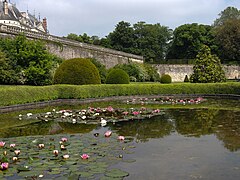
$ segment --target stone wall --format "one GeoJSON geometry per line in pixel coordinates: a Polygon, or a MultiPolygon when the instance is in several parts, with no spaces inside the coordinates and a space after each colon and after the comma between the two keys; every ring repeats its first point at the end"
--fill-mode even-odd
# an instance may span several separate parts
{"type": "Polygon", "coordinates": [[[97,49],[92,46],[86,47],[84,43],[84,45],[85,46],[81,46],[83,43],[78,43],[78,45],[70,44],[66,43],[62,44],[56,43],[50,41],[47,43],[47,47],[50,53],[54,54],[64,59],[79,58],[94,58],[106,66],[107,70],[108,69],[118,64],[122,64],[132,62],[136,62],[143,63],[143,59],[141,56],[137,56],[130,54],[112,50],[95,46],[97,49]]]}
{"type": "MultiPolygon", "coordinates": [[[[192,73],[193,73],[193,65],[174,65],[161,64],[157,65],[153,65],[157,68],[159,74],[161,75],[164,74],[168,74],[172,77],[172,81],[175,82],[183,82],[186,75],[188,75],[189,78],[192,73]]],[[[240,78],[240,66],[224,66],[224,68],[226,75],[227,79],[231,79],[240,78]]]]}
{"type": "Polygon", "coordinates": [[[17,35],[20,33],[24,33],[28,39],[39,39],[47,42],[47,47],[50,53],[52,53],[64,59],[79,58],[94,58],[104,64],[107,68],[111,68],[117,64],[128,63],[132,61],[135,62],[143,63],[143,57],[123,52],[97,46],[70,40],[66,38],[55,36],[48,34],[40,33],[26,30],[15,27],[9,26],[2,24],[0,24],[0,36],[4,37],[8,36],[12,37],[17,35]]]}

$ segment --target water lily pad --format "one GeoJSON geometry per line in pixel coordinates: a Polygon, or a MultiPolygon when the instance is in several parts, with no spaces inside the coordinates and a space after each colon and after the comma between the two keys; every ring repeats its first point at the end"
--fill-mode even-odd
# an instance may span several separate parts
{"type": "Polygon", "coordinates": [[[111,170],[106,172],[105,175],[105,176],[115,178],[121,178],[125,177],[129,175],[129,173],[118,169],[113,169],[111,170]]]}

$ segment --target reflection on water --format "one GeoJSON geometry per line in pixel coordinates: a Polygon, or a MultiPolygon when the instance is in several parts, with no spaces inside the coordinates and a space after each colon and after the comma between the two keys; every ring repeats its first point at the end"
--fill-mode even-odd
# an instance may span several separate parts
{"type": "MultiPolygon", "coordinates": [[[[121,135],[134,137],[137,140],[141,142],[146,142],[152,139],[162,138],[166,136],[170,136],[174,133],[188,137],[200,137],[206,135],[216,135],[217,138],[223,142],[224,146],[231,151],[236,151],[240,149],[240,111],[235,111],[204,109],[182,109],[176,110],[165,110],[165,114],[145,120],[131,120],[127,122],[118,122],[114,124],[109,124],[109,128],[121,135]]],[[[82,124],[62,123],[49,121],[47,122],[40,122],[32,123],[27,125],[8,128],[1,127],[0,137],[11,137],[35,135],[41,135],[65,133],[71,134],[76,133],[88,133],[99,127],[97,125],[87,124],[82,124]]],[[[24,124],[21,120],[20,122],[24,124]]]]}

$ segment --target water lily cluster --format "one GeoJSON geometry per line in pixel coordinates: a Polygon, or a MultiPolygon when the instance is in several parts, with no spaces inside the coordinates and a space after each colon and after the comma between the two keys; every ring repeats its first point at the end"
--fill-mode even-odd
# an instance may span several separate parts
{"type": "Polygon", "coordinates": [[[178,104],[182,105],[191,104],[198,104],[204,101],[206,101],[206,99],[201,98],[203,97],[191,98],[184,98],[166,97],[158,97],[154,98],[138,98],[130,99],[126,100],[126,103],[129,104],[143,104],[141,105],[148,104],[163,104],[161,105],[167,104],[171,104],[173,105],[178,104]]]}
{"type": "MultiPolygon", "coordinates": [[[[5,141],[0,141],[0,150],[1,154],[0,163],[0,171],[4,172],[0,174],[0,179],[6,176],[9,177],[16,177],[18,176],[30,179],[47,178],[54,178],[54,175],[65,174],[63,173],[69,172],[66,175],[66,180],[70,174],[74,173],[82,177],[89,175],[89,176],[93,176],[96,174],[109,174],[107,169],[108,163],[111,164],[115,161],[123,160],[125,151],[127,150],[127,145],[131,142],[128,140],[126,141],[125,137],[114,133],[110,130],[108,130],[104,133],[85,134],[65,135],[67,136],[59,135],[44,137],[20,137],[12,139],[5,139],[5,141]],[[92,167],[94,170],[90,171],[92,167]],[[103,167],[97,167],[101,165],[103,167]]],[[[129,175],[125,171],[124,176],[129,175]]]]}
{"type": "Polygon", "coordinates": [[[21,115],[19,117],[21,121],[24,117],[29,118],[34,118],[39,119],[43,121],[48,121],[53,120],[59,122],[83,123],[94,124],[98,123],[104,126],[108,124],[106,123],[119,121],[136,120],[150,118],[153,116],[164,114],[164,111],[163,111],[159,109],[152,109],[144,107],[140,108],[130,108],[128,109],[114,108],[110,106],[106,108],[99,108],[90,107],[86,109],[76,110],[64,110],[56,111],[54,108],[53,111],[39,114],[33,114],[29,113],[25,116],[21,115]]]}

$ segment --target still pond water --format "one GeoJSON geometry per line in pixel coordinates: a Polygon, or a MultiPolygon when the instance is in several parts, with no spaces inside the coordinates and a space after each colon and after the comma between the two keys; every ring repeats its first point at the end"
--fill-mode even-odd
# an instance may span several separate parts
{"type": "MultiPolygon", "coordinates": [[[[6,142],[6,145],[0,149],[1,154],[7,151],[7,157],[10,167],[6,170],[0,170],[0,179],[7,179],[78,179],[154,179],[205,179],[234,180],[240,178],[240,109],[239,100],[230,100],[208,99],[199,104],[177,105],[145,102],[118,102],[91,104],[86,104],[80,107],[53,107],[57,110],[64,109],[83,109],[89,106],[94,107],[106,107],[110,105],[114,108],[128,108],[143,107],[153,109],[159,108],[162,113],[143,119],[139,118],[131,119],[127,121],[119,121],[109,122],[105,127],[98,124],[72,123],[61,121],[36,121],[34,115],[43,112],[47,112],[47,109],[33,111],[33,118],[24,118],[24,112],[17,112],[0,115],[0,142],[6,142]],[[64,137],[68,138],[68,143],[64,144],[67,147],[65,151],[61,151],[58,156],[53,156],[51,152],[55,149],[59,149],[59,140],[64,137]],[[15,149],[20,149],[21,153],[18,157],[18,161],[11,160],[15,149]],[[108,138],[104,137],[104,133],[109,130],[112,130],[112,136],[108,138]],[[90,155],[90,159],[84,160],[80,157],[84,153],[90,155]],[[13,143],[17,145],[14,149],[6,147],[13,143]],[[117,140],[120,135],[125,137],[124,141],[117,140]],[[67,159],[59,157],[67,154],[71,157],[67,159]],[[40,144],[46,144],[43,149],[36,147],[40,144]],[[19,114],[23,115],[19,121],[19,114]]],[[[1,163],[5,157],[2,154],[1,163]]]]}

